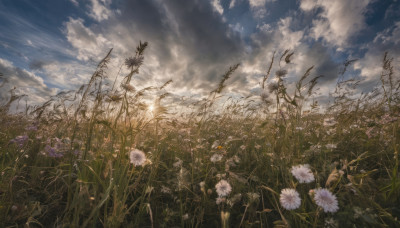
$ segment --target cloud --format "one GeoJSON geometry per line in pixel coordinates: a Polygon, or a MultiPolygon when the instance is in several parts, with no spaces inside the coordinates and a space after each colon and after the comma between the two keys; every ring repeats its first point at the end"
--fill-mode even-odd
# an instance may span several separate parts
{"type": "Polygon", "coordinates": [[[377,34],[373,41],[375,43],[379,42],[383,44],[383,45],[388,44],[392,44],[396,45],[400,44],[400,21],[398,21],[394,23],[394,26],[392,26],[377,34]]]}
{"type": "Polygon", "coordinates": [[[109,19],[112,15],[112,11],[109,8],[109,6],[111,2],[108,0],[90,0],[91,4],[90,12],[87,14],[94,19],[99,22],[109,19]]]}
{"type": "Polygon", "coordinates": [[[377,34],[371,43],[367,44],[365,48],[366,51],[364,56],[353,56],[354,58],[358,58],[359,60],[353,64],[353,69],[359,72],[360,76],[364,81],[361,83],[360,88],[361,91],[370,91],[372,88],[380,83],[380,78],[382,70],[382,64],[384,53],[388,51],[389,57],[394,59],[393,63],[395,75],[399,76],[400,66],[395,62],[400,62],[400,46],[397,44],[400,44],[400,21],[394,22],[394,25],[385,29],[377,34]]]}
{"type": "Polygon", "coordinates": [[[114,54],[119,57],[118,61],[122,62],[124,57],[132,56],[136,47],[140,40],[149,42],[149,46],[145,53],[145,60],[139,75],[135,76],[134,82],[144,86],[164,83],[167,79],[173,79],[176,92],[183,92],[189,90],[194,93],[201,93],[212,90],[218,83],[222,74],[227,70],[229,66],[241,61],[243,45],[239,34],[231,29],[228,24],[224,23],[220,15],[214,13],[214,7],[208,2],[204,1],[194,2],[181,0],[172,2],[156,1],[124,1],[117,7],[121,9],[121,14],[113,16],[99,29],[85,26],[82,19],[70,19],[66,24],[66,31],[67,39],[78,52],[78,59],[86,60],[94,56],[101,56],[105,54],[98,51],[110,46],[114,48],[114,54]]]}
{"type": "Polygon", "coordinates": [[[231,1],[229,5],[229,9],[232,9],[234,6],[235,8],[236,0],[231,0],[231,1]]]}
{"type": "Polygon", "coordinates": [[[83,19],[76,19],[70,18],[65,24],[65,31],[66,37],[69,42],[72,46],[78,50],[78,54],[77,59],[87,61],[95,57],[97,57],[106,50],[113,46],[102,34],[96,34],[89,28],[83,25],[83,19]]]}
{"type": "Polygon", "coordinates": [[[250,8],[253,14],[254,18],[259,19],[264,18],[267,14],[266,7],[265,9],[265,5],[267,1],[268,0],[249,0],[249,2],[250,8]]]}
{"type": "Polygon", "coordinates": [[[34,70],[39,70],[43,69],[44,66],[49,64],[51,62],[47,61],[34,59],[29,63],[29,69],[34,70]]]}
{"type": "Polygon", "coordinates": [[[315,0],[301,0],[300,7],[303,11],[311,13],[316,12],[318,17],[312,21],[311,36],[315,39],[323,38],[327,42],[340,48],[348,46],[348,40],[366,27],[365,20],[365,14],[367,10],[367,7],[371,0],[348,1],[344,0],[331,1],[315,0]],[[319,11],[312,11],[315,9],[322,9],[319,11]]]}
{"type": "Polygon", "coordinates": [[[70,0],[70,1],[74,6],[78,7],[79,5],[78,1],[76,0],[70,0]]]}
{"type": "Polygon", "coordinates": [[[220,0],[212,0],[212,4],[215,10],[216,11],[220,14],[222,15],[224,11],[223,6],[222,8],[220,0]]]}
{"type": "Polygon", "coordinates": [[[0,91],[0,98],[3,103],[9,99],[9,90],[15,87],[17,88],[17,95],[24,95],[22,94],[28,95],[27,100],[35,104],[43,102],[51,96],[55,94],[57,90],[48,88],[44,82],[42,78],[29,71],[16,67],[10,62],[4,59],[0,59],[0,71],[8,83],[3,86],[0,91]]]}
{"type": "MultiPolygon", "coordinates": [[[[91,0],[82,8],[88,12],[78,11],[73,17],[65,18],[62,27],[62,37],[57,37],[47,31],[40,30],[35,24],[20,20],[11,14],[10,20],[14,22],[13,26],[29,28],[30,33],[18,32],[11,33],[11,39],[16,40],[25,37],[17,44],[1,42],[1,46],[11,46],[6,50],[17,50],[25,57],[31,72],[42,77],[48,87],[71,89],[87,82],[96,65],[112,47],[113,49],[112,61],[109,66],[109,80],[113,80],[122,65],[122,70],[119,76],[119,81],[127,71],[123,64],[125,58],[133,56],[139,41],[148,41],[149,45],[145,52],[145,58],[139,74],[134,76],[132,83],[136,88],[151,85],[160,85],[169,79],[175,80],[170,88],[173,94],[199,97],[206,95],[215,88],[226,70],[235,63],[243,63],[227,82],[227,93],[246,95],[259,91],[261,78],[268,68],[273,52],[277,51],[273,73],[279,68],[277,61],[286,48],[295,52],[291,64],[282,64],[289,72],[287,79],[288,84],[298,80],[308,67],[315,65],[311,76],[324,75],[317,86],[322,88],[325,92],[335,84],[341,61],[349,55],[352,39],[361,34],[366,27],[365,20],[365,12],[370,0],[352,1],[342,1],[300,0],[300,12],[293,8],[287,9],[287,4],[279,5],[270,0],[230,0],[191,1],[183,0],[168,1],[158,0],[121,0],[117,1],[105,0],[91,0]],[[15,49],[21,42],[30,52],[20,49],[15,49]],[[338,48],[344,51],[337,53],[338,48]]],[[[366,77],[377,73],[367,65],[381,58],[383,49],[394,45],[399,46],[400,22],[394,26],[380,31],[371,45],[359,45],[368,53],[364,56],[351,56],[364,59],[359,61],[353,70],[358,71],[366,77]]]]}

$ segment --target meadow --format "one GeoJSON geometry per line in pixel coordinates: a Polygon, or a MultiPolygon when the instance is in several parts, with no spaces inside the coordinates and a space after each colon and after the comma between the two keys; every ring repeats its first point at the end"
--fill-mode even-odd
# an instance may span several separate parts
{"type": "MultiPolygon", "coordinates": [[[[106,74],[112,51],[99,63],[88,83],[75,91],[61,92],[40,106],[27,107],[24,112],[13,113],[8,109],[22,98],[11,91],[10,100],[3,102],[0,111],[0,227],[400,227],[400,197],[399,155],[400,81],[393,69],[393,61],[386,52],[383,56],[381,75],[377,75],[381,84],[369,93],[356,93],[358,80],[338,80],[330,105],[323,110],[314,98],[319,77],[313,77],[313,66],[301,75],[293,88],[287,88],[285,66],[291,63],[292,51],[274,55],[259,82],[263,92],[258,96],[230,99],[224,93],[231,77],[241,65],[233,65],[222,75],[220,83],[212,88],[207,98],[195,102],[177,101],[176,107],[185,107],[178,111],[172,111],[168,92],[169,80],[160,86],[142,88],[131,83],[145,61],[146,43],[139,43],[134,56],[126,59],[123,66],[130,71],[107,87],[104,79],[116,77],[106,74]]],[[[347,61],[338,77],[344,76],[345,68],[353,61],[347,61]]]]}

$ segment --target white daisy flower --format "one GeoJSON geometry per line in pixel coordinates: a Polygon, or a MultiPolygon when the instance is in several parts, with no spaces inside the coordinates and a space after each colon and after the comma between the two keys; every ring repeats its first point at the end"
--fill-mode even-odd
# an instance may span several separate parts
{"type": "Polygon", "coordinates": [[[219,197],[223,197],[229,195],[232,190],[232,188],[230,184],[226,181],[224,180],[222,180],[218,182],[215,187],[216,189],[216,191],[219,196],[219,197]]]}
{"type": "Polygon", "coordinates": [[[291,172],[294,177],[301,183],[310,183],[314,181],[315,180],[314,176],[312,172],[308,167],[308,165],[297,165],[299,166],[294,166],[291,168],[291,172]]]}
{"type": "Polygon", "coordinates": [[[223,156],[219,154],[215,154],[213,155],[212,155],[210,159],[212,161],[210,162],[217,163],[215,162],[221,161],[221,160],[223,156]]]}
{"type": "Polygon", "coordinates": [[[294,189],[286,188],[281,191],[280,198],[280,202],[282,206],[283,207],[287,210],[293,210],[299,208],[301,204],[301,199],[298,192],[294,189]]]}
{"type": "Polygon", "coordinates": [[[145,163],[146,159],[145,153],[137,149],[135,149],[130,152],[130,159],[131,163],[132,163],[136,166],[141,166],[145,163]]]}
{"type": "Polygon", "coordinates": [[[335,195],[334,195],[328,190],[324,188],[320,188],[313,191],[315,192],[314,199],[317,205],[323,208],[324,212],[329,212],[333,213],[337,211],[338,211],[339,208],[337,199],[335,195]]]}

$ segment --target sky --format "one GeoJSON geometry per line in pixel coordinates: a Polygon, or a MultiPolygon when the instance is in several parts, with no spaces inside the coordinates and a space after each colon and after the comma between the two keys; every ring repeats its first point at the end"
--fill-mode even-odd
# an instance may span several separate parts
{"type": "Polygon", "coordinates": [[[183,0],[0,0],[0,72],[8,83],[0,88],[0,101],[4,103],[11,88],[16,87],[17,93],[29,95],[25,98],[31,104],[43,102],[62,91],[78,89],[82,84],[87,83],[98,63],[113,47],[112,58],[108,72],[110,82],[128,72],[125,67],[118,73],[126,58],[134,56],[136,46],[141,42],[147,41],[149,45],[145,52],[144,64],[132,82],[135,87],[159,86],[170,79],[174,80],[167,90],[177,97],[201,98],[216,88],[223,74],[234,64],[240,63],[240,67],[227,82],[226,93],[233,96],[259,95],[261,91],[260,83],[267,71],[274,51],[277,58],[272,72],[279,68],[279,56],[287,49],[294,53],[290,64],[281,64],[288,73],[286,80],[289,85],[298,80],[310,66],[315,66],[310,76],[324,75],[319,80],[316,98],[327,101],[338,80],[338,76],[346,60],[357,59],[355,63],[347,68],[346,79],[354,78],[362,80],[357,92],[367,92],[378,86],[384,52],[388,51],[397,70],[400,62],[400,1],[393,0],[183,0]]]}

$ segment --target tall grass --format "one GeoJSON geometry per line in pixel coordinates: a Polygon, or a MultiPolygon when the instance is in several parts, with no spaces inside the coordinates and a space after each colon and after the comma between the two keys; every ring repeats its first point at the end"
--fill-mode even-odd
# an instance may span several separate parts
{"type": "Polygon", "coordinates": [[[388,54],[384,55],[380,87],[369,93],[356,96],[355,89],[359,82],[352,80],[340,80],[333,94],[334,102],[324,110],[319,109],[313,94],[320,76],[314,77],[312,66],[301,76],[293,89],[288,88],[285,76],[293,54],[286,50],[277,61],[274,55],[264,77],[260,79],[262,94],[258,97],[249,97],[238,99],[226,98],[223,93],[229,79],[241,65],[237,64],[229,68],[207,98],[187,105],[184,111],[173,114],[168,108],[168,81],[161,86],[142,88],[138,85],[132,85],[132,79],[137,74],[144,60],[147,43],[140,43],[133,57],[128,58],[125,63],[129,73],[109,87],[104,82],[108,76],[106,70],[111,57],[112,49],[98,65],[89,82],[76,91],[62,92],[40,106],[27,109],[26,113],[10,114],[9,108],[19,97],[14,94],[1,108],[0,167],[0,227],[168,227],[172,226],[193,227],[398,227],[400,212],[400,182],[398,170],[399,132],[399,79],[393,69],[393,61],[388,54]],[[316,204],[313,195],[318,188],[326,188],[337,197],[339,208],[336,212],[326,212],[316,204]],[[301,205],[292,211],[284,208],[280,202],[281,190],[286,188],[296,189],[301,199],[301,205]],[[316,181],[301,183],[291,174],[291,167],[307,163],[316,181]],[[128,154],[135,149],[145,151],[146,161],[141,165],[133,165],[128,154]],[[233,189],[227,196],[218,196],[215,186],[220,180],[226,180],[233,189]],[[272,75],[274,63],[280,68],[272,75]],[[148,96],[152,96],[153,104],[149,105],[148,96]]]}

